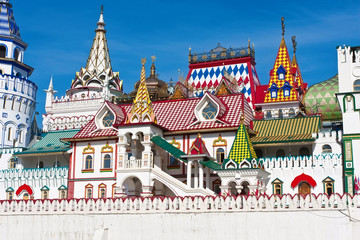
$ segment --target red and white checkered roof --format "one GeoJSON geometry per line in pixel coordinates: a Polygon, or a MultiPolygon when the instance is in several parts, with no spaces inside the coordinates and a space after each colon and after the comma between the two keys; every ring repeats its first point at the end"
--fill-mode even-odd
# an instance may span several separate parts
{"type": "MultiPolygon", "coordinates": [[[[154,112],[157,118],[157,125],[158,125],[166,130],[171,132],[195,130],[206,129],[225,128],[238,127],[240,122],[240,117],[243,111],[245,118],[245,125],[249,125],[253,118],[252,111],[248,103],[244,98],[244,94],[231,94],[233,95],[217,96],[211,96],[213,100],[221,103],[221,107],[220,111],[224,113],[214,121],[208,121],[200,122],[195,116],[194,109],[201,99],[201,98],[184,99],[176,100],[169,100],[153,102],[154,112]]],[[[114,128],[98,130],[97,131],[94,119],[93,119],[77,134],[73,138],[87,138],[109,136],[116,136],[116,131],[114,128]]],[[[124,115],[130,112],[132,105],[127,103],[126,105],[119,105],[115,107],[111,106],[113,111],[122,111],[124,115]]],[[[124,121],[116,126],[118,129],[122,126],[128,125],[124,121]]]]}

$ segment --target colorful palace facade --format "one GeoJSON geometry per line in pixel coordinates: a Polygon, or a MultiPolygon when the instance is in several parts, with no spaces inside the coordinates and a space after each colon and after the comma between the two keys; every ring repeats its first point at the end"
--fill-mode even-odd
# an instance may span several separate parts
{"type": "Polygon", "coordinates": [[[128,94],[123,92],[123,83],[118,73],[112,70],[106,36],[105,23],[101,12],[94,39],[86,65],[78,71],[64,96],[57,96],[51,79],[47,92],[42,134],[33,120],[35,107],[37,86],[28,79],[33,69],[22,62],[27,44],[22,41],[9,1],[1,0],[0,29],[0,105],[3,109],[1,119],[0,200],[28,199],[117,198],[140,196],[194,196],[243,195],[323,194],[344,193],[354,194],[359,188],[360,164],[360,49],[348,47],[338,47],[338,75],[309,87],[302,76],[296,56],[296,40],[292,38],[292,54],[285,41],[284,28],[277,54],[266,84],[261,84],[257,74],[254,46],[235,48],[225,48],[220,45],[208,52],[189,51],[189,70],[186,79],[181,79],[173,86],[159,79],[155,72],[155,56],[152,60],[149,76],[145,71],[148,64],[144,58],[139,65],[140,80],[136,83],[134,91],[128,94]]]}

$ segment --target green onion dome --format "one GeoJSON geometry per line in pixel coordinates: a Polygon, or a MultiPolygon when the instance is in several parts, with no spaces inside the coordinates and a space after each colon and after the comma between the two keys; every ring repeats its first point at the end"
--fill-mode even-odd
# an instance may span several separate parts
{"type": "Polygon", "coordinates": [[[335,95],[339,91],[338,80],[338,75],[335,76],[325,81],[315,84],[309,88],[306,94],[305,99],[305,105],[306,109],[309,114],[320,113],[322,114],[322,121],[337,121],[342,119],[342,114],[335,95]]]}

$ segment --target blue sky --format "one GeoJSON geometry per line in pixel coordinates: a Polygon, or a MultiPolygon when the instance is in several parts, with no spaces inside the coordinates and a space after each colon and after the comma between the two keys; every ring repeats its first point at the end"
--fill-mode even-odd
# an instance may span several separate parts
{"type": "Polygon", "coordinates": [[[219,43],[226,48],[246,46],[249,38],[255,46],[256,69],[262,85],[269,81],[269,72],[273,65],[281,38],[281,17],[285,17],[285,41],[292,52],[291,36],[295,35],[298,43],[297,57],[304,80],[310,85],[328,79],[337,73],[337,63],[336,46],[344,44],[354,46],[360,45],[360,4],[358,0],[329,1],[223,1],[175,1],[115,1],[105,0],[47,1],[43,0],[31,1],[20,1],[10,0],[13,5],[15,19],[20,28],[22,39],[30,45],[25,54],[25,63],[36,69],[30,79],[38,85],[37,110],[40,114],[44,113],[45,94],[43,90],[47,88],[52,74],[54,81],[54,88],[59,92],[58,96],[64,95],[77,71],[84,67],[92,44],[100,11],[100,6],[104,3],[104,19],[106,23],[107,36],[113,70],[120,72],[120,77],[123,81],[124,91],[128,93],[133,90],[135,82],[140,79],[140,58],[148,58],[147,75],[149,72],[151,55],[157,56],[156,67],[159,78],[167,82],[172,78],[177,81],[179,68],[182,75],[186,76],[188,71],[188,47],[198,52],[211,50],[219,43]]]}

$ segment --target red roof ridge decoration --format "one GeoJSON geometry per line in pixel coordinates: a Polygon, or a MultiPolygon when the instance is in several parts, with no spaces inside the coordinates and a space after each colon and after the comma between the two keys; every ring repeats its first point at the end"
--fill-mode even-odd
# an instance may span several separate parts
{"type": "Polygon", "coordinates": [[[24,184],[20,186],[17,190],[15,194],[18,196],[24,192],[26,192],[31,196],[32,196],[34,192],[33,192],[32,188],[28,185],[26,184],[24,184]]]}
{"type": "Polygon", "coordinates": [[[199,133],[197,138],[195,139],[190,148],[188,152],[189,155],[205,154],[209,156],[211,156],[210,155],[206,147],[204,142],[201,138],[201,134],[199,133]]]}
{"type": "Polygon", "coordinates": [[[152,122],[157,123],[157,119],[155,114],[153,110],[153,106],[151,101],[150,98],[146,84],[146,79],[145,68],[146,58],[145,58],[143,59],[142,60],[142,67],[141,71],[140,82],[135,99],[134,99],[131,111],[127,115],[127,123],[131,123],[152,122]]]}
{"type": "Polygon", "coordinates": [[[300,182],[304,182],[304,181],[308,183],[314,188],[317,184],[315,180],[310,176],[303,173],[300,175],[299,175],[296,177],[294,179],[291,183],[291,187],[294,189],[300,182]]]}

